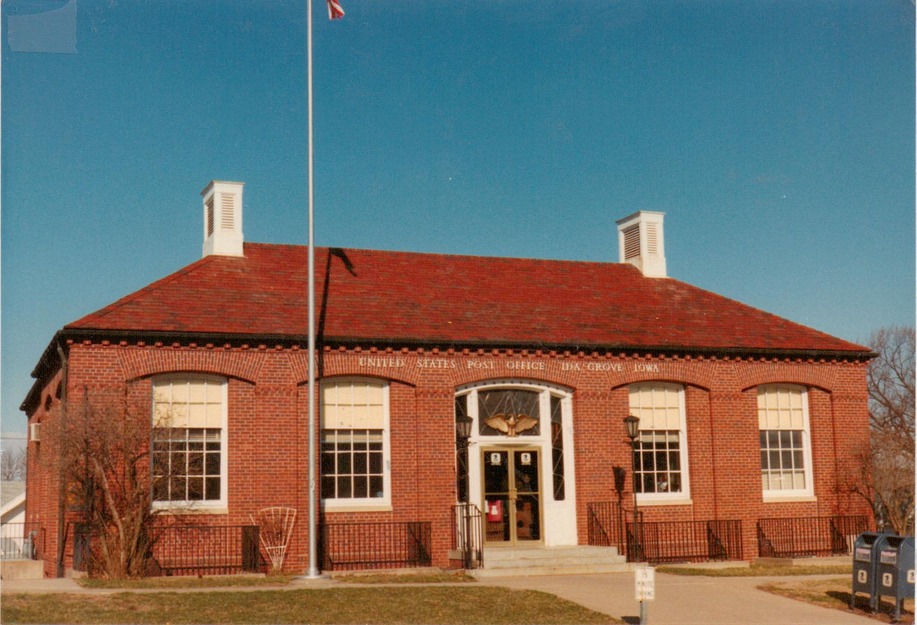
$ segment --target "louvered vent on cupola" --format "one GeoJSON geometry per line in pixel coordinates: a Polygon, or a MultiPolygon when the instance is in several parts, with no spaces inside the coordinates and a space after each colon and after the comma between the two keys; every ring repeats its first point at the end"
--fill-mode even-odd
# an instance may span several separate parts
{"type": "Polygon", "coordinates": [[[619,261],[634,264],[646,277],[667,277],[664,249],[663,223],[664,213],[645,211],[640,211],[616,222],[618,227],[619,251],[619,261]]]}
{"type": "Polygon", "coordinates": [[[203,255],[243,256],[242,209],[243,205],[242,198],[244,183],[213,180],[202,192],[204,213],[204,234],[203,255]]]}

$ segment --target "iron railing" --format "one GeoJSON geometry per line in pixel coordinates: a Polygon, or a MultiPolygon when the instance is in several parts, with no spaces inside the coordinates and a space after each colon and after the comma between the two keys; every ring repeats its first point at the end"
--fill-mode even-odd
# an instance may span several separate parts
{"type": "Polygon", "coordinates": [[[627,522],[625,515],[629,515],[633,520],[633,511],[626,512],[620,502],[594,502],[587,505],[587,539],[589,545],[598,546],[614,547],[625,554],[628,561],[643,561],[640,529],[642,525],[643,511],[637,511],[639,521],[635,529],[633,521],[627,522]]]}
{"type": "Polygon", "coordinates": [[[758,557],[794,557],[848,555],[852,553],[852,545],[859,534],[870,529],[867,516],[823,516],[815,517],[775,518],[759,519],[757,525],[758,557]]]}
{"type": "Polygon", "coordinates": [[[432,537],[431,522],[409,522],[345,523],[322,524],[319,529],[322,562],[324,570],[359,570],[389,568],[427,567],[432,565],[432,537]]]}
{"type": "Polygon", "coordinates": [[[8,523],[0,526],[0,560],[35,560],[41,558],[44,548],[45,530],[37,523],[8,523]]]}
{"type": "Polygon", "coordinates": [[[587,525],[588,541],[590,545],[616,547],[627,555],[628,561],[646,561],[651,563],[723,560],[743,560],[741,520],[681,521],[645,522],[642,511],[638,511],[638,521],[635,526],[632,511],[626,512],[619,502],[595,502],[587,505],[587,525]]]}
{"type": "Polygon", "coordinates": [[[169,525],[156,527],[158,537],[152,549],[153,571],[167,576],[178,575],[207,575],[234,574],[244,572],[260,572],[263,568],[264,562],[259,549],[259,527],[252,525],[220,526],[186,525],[169,525]]]}
{"type": "Polygon", "coordinates": [[[483,568],[483,550],[482,546],[483,530],[482,512],[476,505],[469,503],[460,503],[452,507],[452,535],[453,539],[452,550],[462,552],[463,569],[483,568]]]}
{"type": "MultiPolygon", "coordinates": [[[[642,559],[652,564],[679,562],[699,562],[723,560],[743,560],[742,537],[742,525],[740,520],[709,520],[707,521],[672,521],[640,523],[640,533],[641,539],[638,543],[642,551],[642,559]]],[[[629,526],[628,533],[632,533],[633,529],[629,526]]]]}
{"type": "Polygon", "coordinates": [[[623,531],[624,526],[622,506],[617,502],[595,502],[587,505],[587,524],[588,544],[594,546],[621,547],[625,542],[623,531]]]}

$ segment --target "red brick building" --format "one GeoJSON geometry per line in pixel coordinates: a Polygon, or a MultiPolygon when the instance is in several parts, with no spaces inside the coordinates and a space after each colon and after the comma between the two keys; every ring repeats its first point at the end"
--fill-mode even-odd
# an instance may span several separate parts
{"type": "MultiPolygon", "coordinates": [[[[867,436],[866,367],[870,350],[666,277],[661,214],[639,213],[619,222],[620,263],[571,262],[340,249],[316,249],[318,415],[318,451],[322,525],[421,521],[430,530],[429,553],[433,566],[455,565],[454,505],[464,499],[482,509],[485,565],[489,548],[608,544],[624,533],[618,509],[629,519],[635,497],[647,528],[698,524],[734,521],[739,544],[718,555],[751,559],[762,553],[762,520],[868,516],[868,508],[838,489],[867,436]],[[457,442],[456,419],[472,419],[467,455],[457,442]],[[622,419],[639,416],[640,429],[633,450],[622,419]]],[[[299,511],[286,568],[303,571],[307,563],[307,249],[297,246],[244,243],[241,236],[242,185],[216,182],[204,189],[204,258],[59,330],[35,368],[35,385],[23,404],[32,426],[53,418],[61,398],[112,393],[144,398],[154,433],[160,408],[181,413],[153,452],[177,462],[203,452],[154,488],[155,506],[179,508],[204,524],[240,524],[264,506],[289,506],[299,511]]],[[[59,556],[71,567],[72,537],[59,515],[74,516],[59,504],[61,485],[38,441],[29,442],[28,521],[44,527],[46,572],[53,575],[59,556]]],[[[691,542],[646,534],[647,558],[654,542],[691,542]]]]}

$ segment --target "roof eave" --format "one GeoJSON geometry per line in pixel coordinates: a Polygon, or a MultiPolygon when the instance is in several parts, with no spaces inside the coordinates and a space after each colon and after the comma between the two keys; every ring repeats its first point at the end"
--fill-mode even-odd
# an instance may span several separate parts
{"type": "MultiPolygon", "coordinates": [[[[353,337],[321,336],[316,339],[320,345],[350,347],[370,345],[381,347],[406,348],[497,349],[521,349],[563,352],[611,352],[676,356],[690,356],[810,360],[843,360],[868,361],[879,355],[869,350],[797,349],[748,347],[715,347],[680,345],[645,345],[618,343],[545,342],[537,341],[526,343],[511,340],[430,338],[353,337]]],[[[122,341],[157,343],[191,343],[221,345],[305,345],[309,341],[306,334],[256,334],[168,331],[105,330],[84,328],[66,328],[59,333],[61,340],[122,341]]]]}

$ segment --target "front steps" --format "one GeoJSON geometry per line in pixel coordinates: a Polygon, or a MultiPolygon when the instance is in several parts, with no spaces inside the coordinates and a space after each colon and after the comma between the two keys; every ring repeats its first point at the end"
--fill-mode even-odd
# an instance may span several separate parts
{"type": "Polygon", "coordinates": [[[564,547],[527,547],[507,548],[493,547],[484,549],[484,568],[467,571],[474,578],[486,578],[516,576],[579,574],[622,572],[632,570],[632,566],[627,564],[625,556],[619,554],[615,547],[579,546],[568,546],[564,547]]]}

